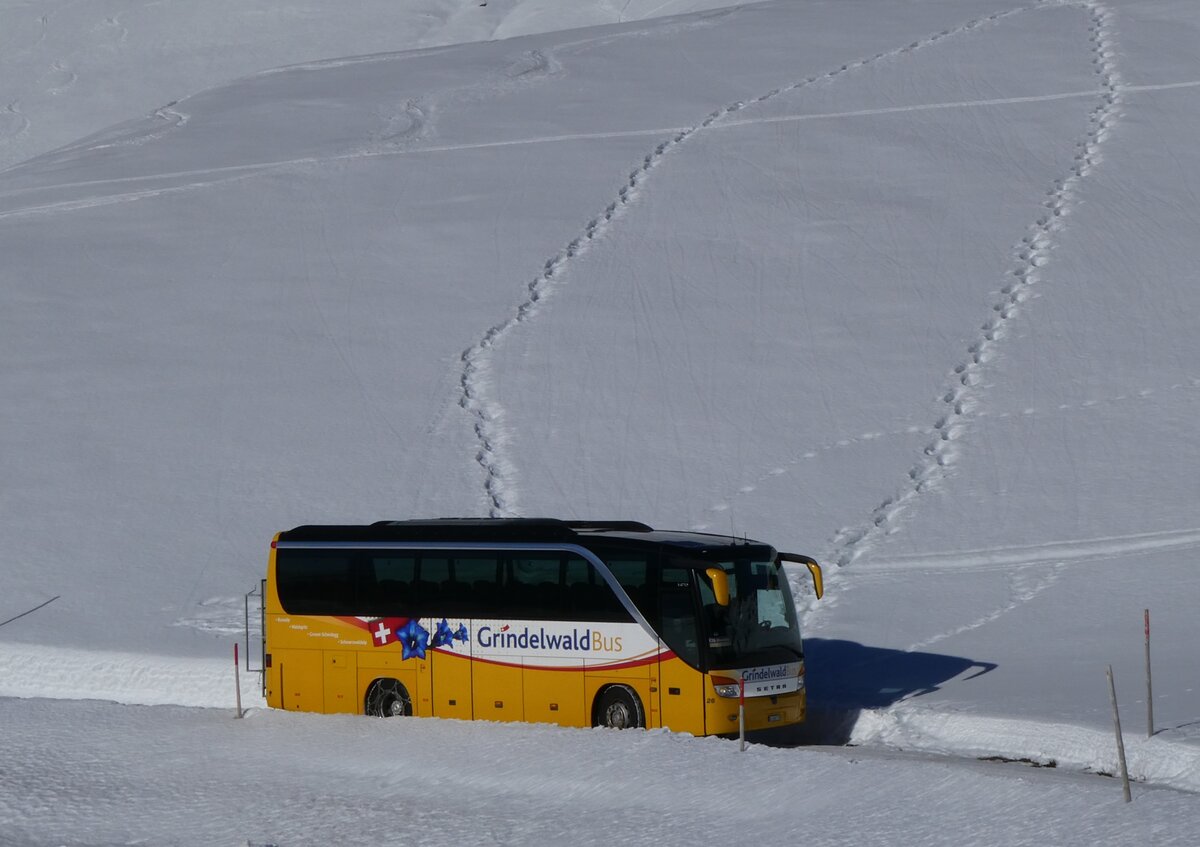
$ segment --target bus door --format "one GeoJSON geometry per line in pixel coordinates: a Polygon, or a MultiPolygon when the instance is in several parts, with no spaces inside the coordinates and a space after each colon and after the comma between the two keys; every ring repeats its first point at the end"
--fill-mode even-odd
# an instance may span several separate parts
{"type": "Polygon", "coordinates": [[[660,713],[662,725],[676,731],[705,735],[705,677],[698,669],[700,665],[700,646],[696,613],[695,589],[692,583],[695,574],[690,569],[663,567],[659,595],[661,620],[660,639],[673,656],[660,659],[659,682],[660,713]]]}

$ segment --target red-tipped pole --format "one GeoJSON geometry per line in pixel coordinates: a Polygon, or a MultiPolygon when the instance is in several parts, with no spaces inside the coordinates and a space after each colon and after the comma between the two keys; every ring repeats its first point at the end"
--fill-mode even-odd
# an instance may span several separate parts
{"type": "Polygon", "coordinates": [[[239,645],[235,641],[234,648],[235,689],[236,691],[236,718],[240,719],[243,718],[243,714],[240,689],[239,656],[239,645]]]}
{"type": "Polygon", "coordinates": [[[745,725],[744,718],[745,696],[745,688],[744,671],[739,677],[739,708],[738,712],[739,728],[739,736],[740,752],[745,752],[745,725]]]}

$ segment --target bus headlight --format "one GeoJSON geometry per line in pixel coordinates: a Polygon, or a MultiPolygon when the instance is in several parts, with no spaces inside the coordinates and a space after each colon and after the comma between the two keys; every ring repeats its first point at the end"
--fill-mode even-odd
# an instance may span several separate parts
{"type": "Polygon", "coordinates": [[[724,677],[713,676],[712,679],[714,689],[717,695],[723,698],[737,698],[739,695],[740,684],[735,680],[724,677]]]}

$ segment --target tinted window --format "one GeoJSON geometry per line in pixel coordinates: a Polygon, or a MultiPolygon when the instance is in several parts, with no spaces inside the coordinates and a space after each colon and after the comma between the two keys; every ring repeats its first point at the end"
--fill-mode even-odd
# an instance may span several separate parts
{"type": "Polygon", "coordinates": [[[465,551],[426,555],[395,550],[277,549],[277,587],[284,610],[290,614],[376,616],[435,616],[627,622],[633,619],[607,582],[586,559],[571,554],[535,553],[514,556],[465,551]]]}
{"type": "Polygon", "coordinates": [[[412,556],[396,557],[381,553],[369,553],[368,570],[377,584],[394,583],[404,584],[412,581],[415,576],[416,568],[416,558],[412,556]]]}
{"type": "Polygon", "coordinates": [[[278,592],[283,609],[290,614],[355,614],[355,581],[353,577],[353,551],[337,550],[279,549],[277,553],[276,568],[278,592]]]}
{"type": "Polygon", "coordinates": [[[514,556],[511,560],[505,590],[502,597],[497,598],[505,616],[538,620],[557,619],[562,617],[567,606],[567,596],[563,581],[563,556],[559,554],[543,554],[534,556],[514,556]]]}
{"type": "Polygon", "coordinates": [[[633,620],[632,616],[625,608],[604,578],[598,574],[590,563],[580,558],[573,557],[568,560],[566,570],[566,587],[569,598],[569,614],[566,619],[620,622],[628,622],[633,620]]]}
{"type": "Polygon", "coordinates": [[[451,579],[450,558],[441,555],[421,556],[418,571],[418,577],[425,582],[431,582],[439,585],[451,579]]]}
{"type": "Polygon", "coordinates": [[[367,551],[358,570],[360,576],[357,593],[356,614],[363,616],[407,616],[416,611],[416,598],[412,589],[416,568],[416,556],[401,556],[381,551],[367,551]]]}
{"type": "Polygon", "coordinates": [[[655,600],[655,590],[657,586],[656,574],[650,564],[648,555],[620,553],[605,559],[607,566],[638,609],[647,620],[653,623],[658,619],[655,600]]]}
{"type": "Polygon", "coordinates": [[[523,585],[536,585],[544,583],[561,584],[562,556],[558,555],[535,557],[513,557],[511,570],[513,583],[523,585]]]}
{"type": "Polygon", "coordinates": [[[512,556],[506,569],[506,579],[482,616],[503,617],[534,620],[577,620],[625,622],[633,619],[604,579],[587,560],[575,555],[545,553],[512,556]]]}
{"type": "Polygon", "coordinates": [[[450,577],[443,581],[437,607],[430,606],[428,611],[435,615],[455,615],[465,617],[484,617],[489,606],[494,603],[498,582],[498,559],[495,554],[480,556],[477,552],[453,557],[450,561],[450,577]]]}

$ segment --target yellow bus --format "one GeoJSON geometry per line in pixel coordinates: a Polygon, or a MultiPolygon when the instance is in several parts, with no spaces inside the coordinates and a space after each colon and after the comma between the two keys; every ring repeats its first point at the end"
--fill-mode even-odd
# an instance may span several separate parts
{"type": "Polygon", "coordinates": [[[804,721],[806,706],[803,646],[783,561],[807,565],[818,597],[822,594],[821,568],[809,557],[779,553],[767,544],[725,536],[654,530],[642,523],[524,519],[439,519],[352,526],[302,526],[278,534],[272,543],[264,589],[264,687],[268,705],[279,709],[384,716],[424,716],[550,723],[573,727],[664,728],[701,735],[737,732],[739,695],[744,696],[747,731],[804,721]]]}

